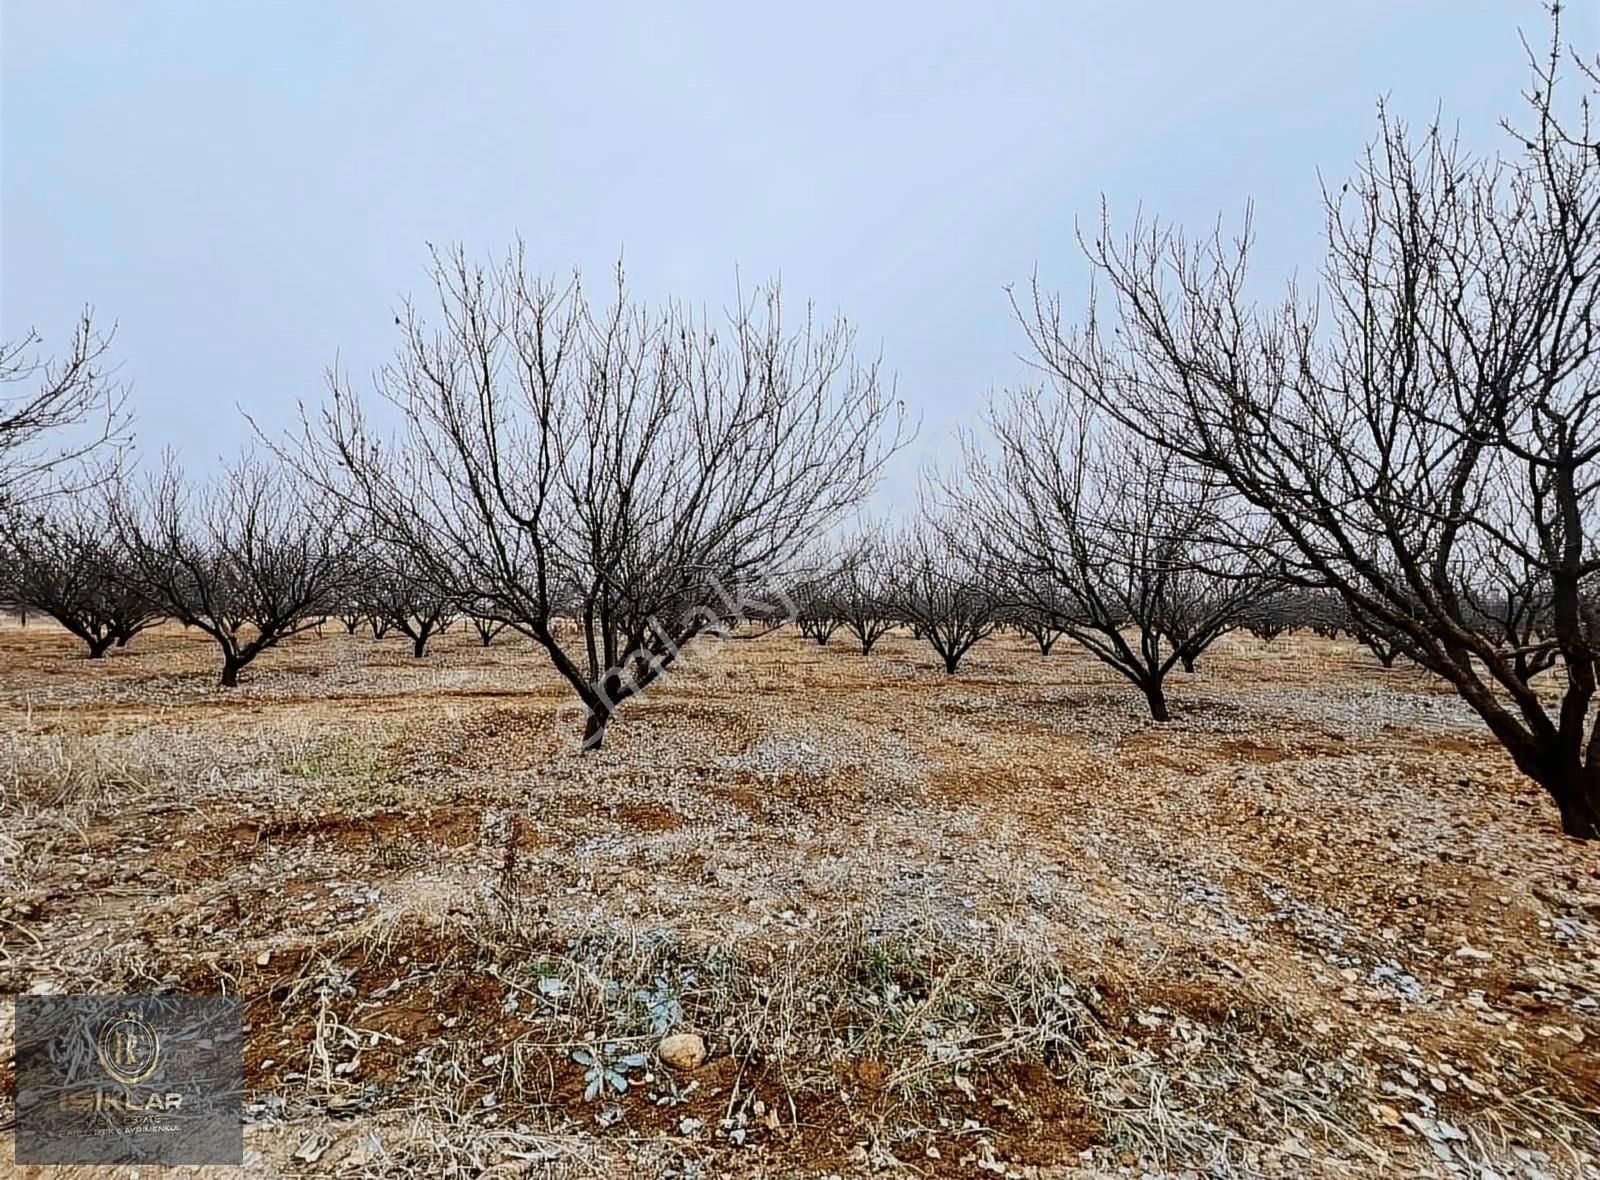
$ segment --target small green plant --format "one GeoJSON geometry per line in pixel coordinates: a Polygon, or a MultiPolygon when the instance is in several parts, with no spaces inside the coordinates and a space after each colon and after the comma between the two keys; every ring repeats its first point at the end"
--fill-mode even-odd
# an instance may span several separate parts
{"type": "Polygon", "coordinates": [[[685,1020],[684,1010],[671,984],[665,975],[657,976],[654,989],[640,989],[635,992],[635,997],[644,1008],[647,1015],[650,1031],[657,1036],[665,1035],[685,1020]]]}
{"type": "Polygon", "coordinates": [[[573,1050],[571,1060],[584,1067],[586,1086],[584,1097],[585,1102],[593,1102],[603,1094],[607,1086],[619,1094],[626,1092],[629,1086],[628,1071],[641,1068],[646,1064],[647,1056],[643,1053],[635,1053],[619,1056],[619,1048],[614,1042],[606,1042],[600,1045],[573,1050]]]}
{"type": "Polygon", "coordinates": [[[339,736],[326,740],[310,740],[294,743],[280,754],[276,768],[284,777],[317,785],[320,799],[332,810],[361,811],[399,806],[404,802],[403,777],[396,767],[389,764],[382,748],[355,737],[339,736]]]}
{"type": "Polygon", "coordinates": [[[541,957],[531,961],[526,969],[533,977],[534,989],[540,998],[553,1005],[558,1005],[570,995],[571,990],[563,976],[561,964],[551,959],[541,957]]]}
{"type": "Polygon", "coordinates": [[[891,1005],[903,999],[919,999],[927,994],[930,978],[927,966],[921,961],[915,948],[898,942],[874,941],[862,946],[854,971],[856,981],[891,1005]]]}

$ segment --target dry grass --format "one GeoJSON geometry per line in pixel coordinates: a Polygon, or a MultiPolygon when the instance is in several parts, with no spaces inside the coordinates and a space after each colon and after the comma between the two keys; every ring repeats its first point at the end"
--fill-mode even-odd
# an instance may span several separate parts
{"type": "Polygon", "coordinates": [[[577,757],[551,732],[561,690],[521,643],[480,648],[458,630],[420,663],[397,641],[309,636],[265,658],[235,694],[213,688],[206,646],[167,628],[92,666],[58,632],[0,630],[0,991],[227,990],[246,999],[251,1170],[369,1175],[1033,1175],[1152,1173],[1571,1176],[1594,1174],[1600,1089],[1600,879],[1592,852],[1560,839],[1551,813],[1436,684],[1318,640],[1231,641],[1174,688],[1174,723],[1151,726],[1134,697],[1077,654],[988,644],[951,680],[903,635],[869,659],[781,635],[725,647],[630,708],[599,755],[577,757]],[[642,1051],[625,1092],[586,1102],[578,1048],[615,1061],[642,1051]],[[666,1029],[702,1033],[711,1055],[700,1069],[675,1074],[652,1056],[666,1029]]]}

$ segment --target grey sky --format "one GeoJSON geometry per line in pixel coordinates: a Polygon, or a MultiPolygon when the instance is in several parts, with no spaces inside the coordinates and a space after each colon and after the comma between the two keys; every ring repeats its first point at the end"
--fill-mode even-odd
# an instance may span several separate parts
{"type": "MultiPolygon", "coordinates": [[[[598,271],[623,253],[636,293],[725,306],[738,268],[750,280],[781,274],[787,296],[843,310],[894,371],[932,439],[1022,369],[1003,288],[1033,271],[1075,298],[1086,278],[1073,241],[1074,218],[1094,218],[1102,191],[1124,217],[1137,206],[1198,227],[1255,199],[1263,275],[1314,270],[1319,258],[1318,170],[1341,177],[1372,132],[1376,97],[1417,118],[1441,106],[1471,146],[1493,150],[1525,76],[1516,27],[1543,38],[1542,9],[1532,0],[1149,0],[1145,3],[689,5],[135,2],[2,0],[0,312],[6,336],[32,325],[58,339],[84,301],[120,324],[116,352],[134,386],[142,447],[178,446],[196,468],[247,439],[235,402],[271,425],[287,424],[296,398],[315,399],[335,353],[359,377],[396,343],[391,310],[404,293],[423,290],[426,240],[498,252],[520,231],[542,269],[598,271]]],[[[1568,31],[1595,43],[1594,8],[1574,4],[1568,31]]]]}

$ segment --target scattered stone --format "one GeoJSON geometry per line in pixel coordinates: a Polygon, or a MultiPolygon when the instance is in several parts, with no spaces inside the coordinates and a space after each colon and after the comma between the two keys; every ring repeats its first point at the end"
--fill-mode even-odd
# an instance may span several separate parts
{"type": "Polygon", "coordinates": [[[704,1039],[696,1033],[679,1033],[665,1036],[658,1045],[657,1054],[663,1064],[675,1070],[686,1071],[697,1069],[707,1058],[707,1049],[704,1039]]]}

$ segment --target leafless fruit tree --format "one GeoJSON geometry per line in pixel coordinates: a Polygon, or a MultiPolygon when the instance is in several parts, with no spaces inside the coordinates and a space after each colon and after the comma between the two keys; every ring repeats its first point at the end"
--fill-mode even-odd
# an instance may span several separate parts
{"type": "MultiPolygon", "coordinates": [[[[1528,109],[1507,159],[1470,159],[1437,126],[1418,136],[1382,115],[1378,137],[1351,182],[1327,197],[1329,249],[1320,298],[1309,302],[1292,291],[1274,310],[1257,310],[1244,290],[1250,232],[1189,243],[1178,233],[1143,223],[1118,242],[1106,228],[1084,246],[1115,300],[1115,334],[1091,318],[1083,331],[1063,332],[1056,303],[1037,294],[1025,317],[1043,362],[1059,375],[1106,371],[1091,394],[1129,429],[1222,482],[1280,530],[1290,577],[1337,592],[1356,621],[1384,628],[1408,657],[1447,680],[1486,723],[1522,771],[1543,786],[1557,805],[1566,834],[1600,839],[1600,720],[1593,707],[1600,661],[1596,529],[1600,474],[1600,142],[1582,104],[1567,103],[1556,74],[1586,65],[1564,54],[1557,29],[1549,55],[1534,57],[1528,109]],[[1493,605],[1509,603],[1512,626],[1488,625],[1493,605]],[[1541,690],[1534,680],[1548,667],[1556,681],[1541,690]]],[[[1599,88],[1592,66],[1579,77],[1591,95],[1599,88]]]]}
{"type": "Polygon", "coordinates": [[[837,585],[837,606],[843,625],[859,646],[863,655],[868,656],[881,638],[894,628],[897,622],[891,599],[891,552],[882,531],[876,528],[867,528],[843,542],[837,585]]]}
{"type": "Polygon", "coordinates": [[[12,602],[48,615],[87,646],[89,659],[100,659],[113,645],[124,646],[136,635],[159,621],[160,609],[140,590],[131,562],[111,526],[110,509],[106,499],[96,496],[78,499],[56,498],[43,507],[21,508],[0,517],[0,565],[5,567],[6,597],[12,602]]]}
{"type": "Polygon", "coordinates": [[[468,617],[482,647],[488,648],[498,636],[507,629],[509,623],[490,614],[479,613],[475,610],[469,610],[468,617]]]}
{"type": "Polygon", "coordinates": [[[1269,610],[1247,612],[1242,622],[1243,628],[1256,638],[1266,643],[1270,643],[1290,630],[1290,624],[1286,617],[1280,613],[1269,610]]]}
{"type": "Polygon", "coordinates": [[[1384,627],[1381,623],[1358,620],[1352,623],[1354,637],[1372,652],[1384,669],[1393,667],[1398,657],[1404,652],[1406,645],[1403,633],[1384,627]]]}
{"type": "MultiPolygon", "coordinates": [[[[0,506],[32,498],[51,479],[98,448],[120,441],[127,427],[124,390],[111,380],[106,364],[111,337],[94,329],[91,311],[85,310],[75,327],[64,355],[50,360],[42,354],[43,338],[33,330],[14,340],[0,342],[0,506]]],[[[73,478],[56,491],[81,490],[83,480],[73,478]]]]}
{"type": "Polygon", "coordinates": [[[437,573],[447,565],[439,559],[418,561],[406,547],[392,544],[380,544],[374,547],[369,584],[362,593],[372,622],[375,636],[381,638],[379,627],[386,633],[391,627],[411,640],[413,657],[422,658],[432,637],[443,630],[458,613],[459,591],[454,577],[446,581],[438,580],[437,573]]]}
{"type": "Polygon", "coordinates": [[[407,306],[399,352],[377,377],[378,393],[401,420],[393,436],[337,377],[324,413],[308,423],[298,458],[303,471],[362,511],[384,537],[426,562],[445,554],[460,571],[462,593],[537,642],[582,705],[585,749],[598,748],[619,705],[651,684],[697,635],[761,613],[747,599],[769,591],[768,571],[786,567],[872,487],[887,456],[903,442],[904,412],[872,366],[854,363],[852,330],[841,320],[788,322],[775,287],[756,291],[719,322],[674,303],[653,310],[630,301],[619,270],[610,298],[592,304],[578,280],[556,283],[529,276],[520,245],[495,267],[476,266],[460,251],[434,255],[436,321],[407,306]]]}
{"type": "MultiPolygon", "coordinates": [[[[337,621],[347,635],[354,635],[361,626],[370,619],[372,611],[371,603],[381,576],[380,568],[374,555],[375,546],[368,543],[347,556],[344,571],[339,579],[340,590],[329,610],[329,616],[337,621]]],[[[371,530],[363,531],[357,528],[357,532],[364,536],[371,530]]]]}
{"type": "Polygon", "coordinates": [[[1047,615],[1066,635],[1142,691],[1154,721],[1169,720],[1165,679],[1176,664],[1195,660],[1215,639],[1240,623],[1244,612],[1267,593],[1271,584],[1258,566],[1259,552],[1237,550],[1228,543],[1227,498],[1218,486],[1172,454],[1145,443],[1077,394],[1106,374],[1063,364],[1062,390],[1025,388],[991,400],[986,411],[987,438],[966,435],[963,481],[956,493],[1012,610],[1047,615]]]}
{"type": "Polygon", "coordinates": [[[1256,638],[1269,642],[1286,633],[1303,629],[1334,639],[1350,624],[1349,614],[1342,600],[1330,591],[1290,586],[1248,609],[1244,614],[1241,625],[1256,638]]]}
{"type": "Polygon", "coordinates": [[[131,555],[141,588],[164,613],[211,636],[222,652],[221,686],[236,686],[239,672],[264,651],[327,617],[339,602],[357,543],[340,509],[316,497],[278,468],[247,457],[196,489],[189,486],[181,469],[169,459],[117,518],[118,532],[131,555]]]}
{"type": "Polygon", "coordinates": [[[797,608],[797,626],[803,636],[810,639],[820,646],[825,646],[844,623],[839,597],[839,579],[842,560],[839,555],[830,553],[815,563],[815,568],[798,579],[795,589],[791,592],[797,608]]]}
{"type": "Polygon", "coordinates": [[[1007,612],[1007,624],[1034,644],[1043,658],[1049,656],[1058,640],[1067,633],[1057,620],[1062,616],[1059,609],[1045,610],[1028,607],[1016,607],[1007,612]]]}
{"type": "Polygon", "coordinates": [[[899,539],[888,542],[885,595],[893,619],[911,627],[917,637],[927,642],[939,657],[947,674],[955,674],[963,658],[977,643],[991,635],[1003,620],[1004,612],[989,570],[984,566],[976,546],[957,515],[939,507],[926,506],[899,539]]]}

